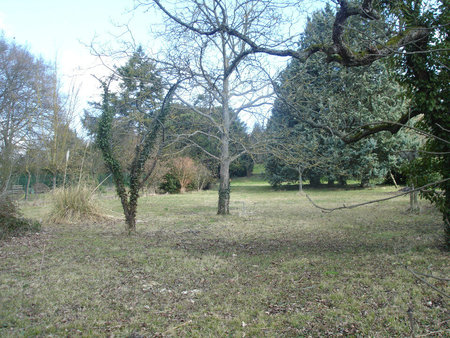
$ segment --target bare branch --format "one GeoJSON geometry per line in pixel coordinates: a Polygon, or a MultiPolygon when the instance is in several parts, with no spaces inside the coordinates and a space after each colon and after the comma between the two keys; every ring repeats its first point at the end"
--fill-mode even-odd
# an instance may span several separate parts
{"type": "Polygon", "coordinates": [[[193,111],[198,114],[206,118],[211,121],[216,128],[220,131],[223,132],[223,130],[222,126],[220,126],[212,116],[203,112],[199,109],[188,102],[178,95],[176,95],[179,100],[193,111]]]}
{"type": "Polygon", "coordinates": [[[334,208],[328,208],[322,207],[318,205],[306,194],[305,195],[310,202],[317,208],[323,211],[324,212],[332,212],[337,210],[348,209],[352,209],[357,207],[364,206],[370,204],[377,203],[404,196],[417,191],[422,191],[427,188],[431,186],[435,186],[441,184],[450,180],[450,178],[447,178],[442,180],[430,183],[415,189],[410,190],[396,195],[385,198],[370,201],[356,204],[347,206],[344,204],[343,206],[334,208]]]}
{"type": "Polygon", "coordinates": [[[447,294],[443,291],[436,287],[432,284],[428,282],[422,278],[414,271],[405,266],[405,269],[411,273],[417,279],[423,283],[427,285],[440,294],[446,298],[450,298],[450,295],[447,294]]]}

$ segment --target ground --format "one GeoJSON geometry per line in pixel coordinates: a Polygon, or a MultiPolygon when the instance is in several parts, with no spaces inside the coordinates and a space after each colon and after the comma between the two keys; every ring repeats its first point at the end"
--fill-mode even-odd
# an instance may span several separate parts
{"type": "MultiPolygon", "coordinates": [[[[0,242],[0,336],[194,336],[336,336],[343,335],[366,336],[410,336],[413,329],[416,336],[449,336],[449,314],[445,294],[449,293],[448,281],[422,276],[425,281],[443,291],[443,295],[417,279],[408,269],[425,274],[445,277],[449,275],[449,255],[440,247],[443,234],[441,216],[424,200],[421,214],[408,214],[408,196],[351,210],[323,213],[295,191],[275,191],[257,178],[232,181],[231,216],[216,216],[217,192],[211,191],[171,195],[143,196],[139,203],[137,234],[126,236],[119,201],[110,194],[101,194],[98,198],[104,212],[114,218],[104,223],[43,225],[42,232],[0,242]]],[[[313,200],[323,206],[331,207],[390,196],[396,192],[392,187],[378,187],[371,189],[306,189],[313,200]]],[[[21,205],[26,216],[44,220],[48,209],[48,199],[42,198],[21,205]]]]}

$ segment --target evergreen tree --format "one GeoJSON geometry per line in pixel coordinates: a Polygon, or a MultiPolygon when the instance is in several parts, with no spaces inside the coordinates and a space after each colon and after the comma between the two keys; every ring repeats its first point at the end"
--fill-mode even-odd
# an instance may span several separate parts
{"type": "MultiPolygon", "coordinates": [[[[325,176],[331,183],[337,180],[343,183],[348,178],[359,178],[362,185],[367,184],[369,179],[385,176],[389,169],[390,162],[395,153],[392,148],[396,144],[382,141],[386,135],[380,135],[362,140],[355,144],[347,145],[341,139],[341,132],[351,132],[354,128],[371,121],[396,119],[406,108],[407,103],[403,98],[404,93],[398,84],[394,81],[385,64],[381,63],[357,68],[347,68],[336,63],[326,63],[324,55],[314,54],[305,63],[294,59],[283,73],[277,89],[278,95],[268,127],[270,133],[281,136],[276,139],[286,140],[290,147],[284,152],[278,148],[274,150],[268,164],[268,173],[273,183],[281,184],[284,175],[287,182],[292,180],[292,168],[316,184],[325,176]],[[274,165],[276,156],[281,163],[274,165]]],[[[334,14],[329,6],[321,11],[315,13],[308,21],[300,46],[305,50],[316,44],[326,44],[331,35],[334,14]]],[[[356,32],[361,30],[357,22],[352,22],[356,32]]]]}

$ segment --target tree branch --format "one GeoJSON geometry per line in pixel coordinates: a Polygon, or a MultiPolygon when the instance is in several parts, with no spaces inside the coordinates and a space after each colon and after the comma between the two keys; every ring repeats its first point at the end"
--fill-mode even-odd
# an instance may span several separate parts
{"type": "Polygon", "coordinates": [[[370,201],[356,204],[348,206],[344,205],[340,207],[332,208],[328,208],[322,207],[318,205],[306,194],[305,193],[306,198],[310,201],[313,206],[323,211],[324,212],[332,212],[338,210],[347,209],[351,209],[362,206],[370,204],[377,203],[404,196],[405,195],[412,193],[412,192],[421,191],[431,186],[439,185],[440,184],[446,182],[450,180],[450,178],[447,178],[442,180],[430,183],[415,189],[410,190],[406,192],[401,193],[397,195],[375,200],[370,201]]]}

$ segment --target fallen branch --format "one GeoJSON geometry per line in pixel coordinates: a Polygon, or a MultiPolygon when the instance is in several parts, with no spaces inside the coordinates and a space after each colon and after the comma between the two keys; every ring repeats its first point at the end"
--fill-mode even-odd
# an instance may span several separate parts
{"type": "Polygon", "coordinates": [[[405,269],[412,274],[417,279],[430,287],[437,292],[443,296],[447,298],[450,298],[450,296],[443,291],[436,287],[419,276],[417,273],[405,266],[405,269]]]}
{"type": "Polygon", "coordinates": [[[420,275],[426,277],[432,278],[444,281],[450,281],[450,278],[448,278],[437,276],[426,274],[415,271],[414,272],[415,274],[420,275]]]}

